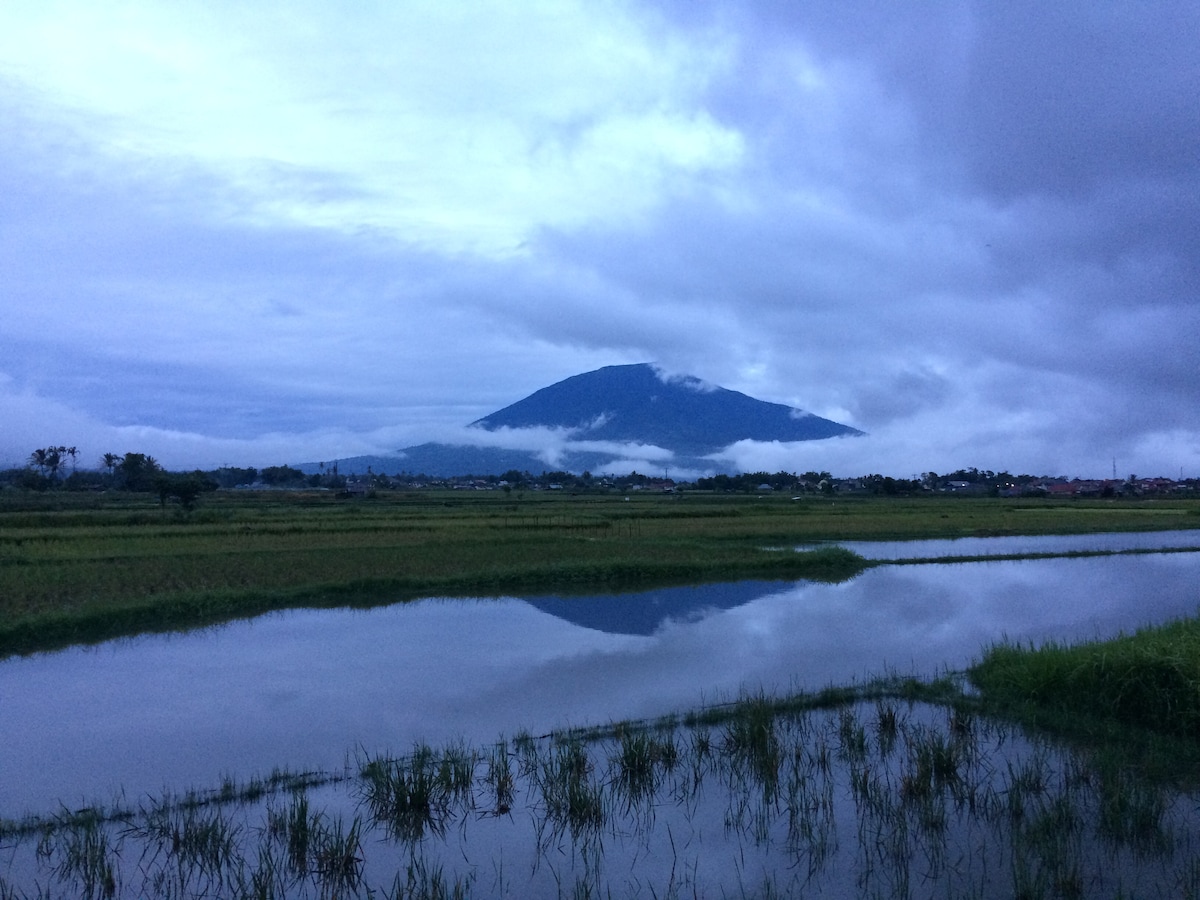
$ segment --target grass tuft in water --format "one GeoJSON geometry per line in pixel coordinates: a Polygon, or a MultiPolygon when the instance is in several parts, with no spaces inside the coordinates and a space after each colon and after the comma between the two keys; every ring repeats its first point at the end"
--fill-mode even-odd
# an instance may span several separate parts
{"type": "Polygon", "coordinates": [[[447,878],[442,867],[437,865],[430,865],[424,858],[416,857],[407,864],[403,877],[398,873],[395,879],[391,891],[384,895],[389,900],[466,900],[471,894],[474,877],[470,875],[453,879],[447,878]]]}
{"type": "Polygon", "coordinates": [[[510,751],[506,741],[501,741],[492,747],[487,760],[487,770],[485,778],[491,800],[491,813],[497,816],[510,814],[515,800],[515,778],[510,751]]]}
{"type": "Polygon", "coordinates": [[[655,793],[663,777],[674,769],[679,759],[679,750],[676,743],[674,729],[664,728],[660,725],[653,733],[643,730],[626,730],[621,734],[616,752],[610,759],[610,766],[615,770],[614,787],[617,795],[625,801],[627,811],[655,793]]]}
{"type": "Polygon", "coordinates": [[[63,827],[46,831],[37,847],[37,856],[50,870],[59,882],[77,885],[81,896],[87,900],[105,900],[118,896],[119,887],[119,854],[112,844],[109,829],[99,816],[82,811],[75,813],[63,813],[63,827]]]}
{"type": "Polygon", "coordinates": [[[443,836],[457,806],[470,806],[474,781],[475,753],[460,745],[435,751],[426,745],[418,745],[410,756],[398,759],[372,759],[362,764],[360,781],[363,797],[375,819],[386,823],[396,838],[409,843],[419,841],[427,834],[443,836]]]}
{"type": "Polygon", "coordinates": [[[776,731],[776,712],[773,703],[763,695],[744,700],[737,705],[734,716],[725,724],[723,739],[723,753],[738,767],[744,768],[750,777],[760,783],[765,797],[773,797],[778,787],[779,768],[782,758],[781,746],[776,731]]]}
{"type": "Polygon", "coordinates": [[[555,833],[565,826],[574,838],[583,833],[598,833],[607,819],[609,810],[601,784],[594,777],[594,768],[586,746],[573,738],[554,741],[538,769],[537,782],[546,819],[554,828],[555,833]]]}

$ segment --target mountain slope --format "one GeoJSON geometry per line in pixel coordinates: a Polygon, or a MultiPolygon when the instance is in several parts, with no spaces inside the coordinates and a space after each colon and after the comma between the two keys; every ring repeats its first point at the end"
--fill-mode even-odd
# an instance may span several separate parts
{"type": "Polygon", "coordinates": [[[545,426],[574,429],[573,440],[631,442],[657,445],[681,454],[698,455],[713,453],[740,440],[792,442],[862,434],[855,429],[784,405],[757,400],[741,393],[709,385],[690,377],[664,379],[650,363],[607,367],[563,380],[475,422],[474,426],[489,430],[545,426]]]}
{"type": "MultiPolygon", "coordinates": [[[[472,423],[469,444],[426,443],[405,448],[394,457],[358,457],[337,461],[343,474],[365,474],[369,465],[378,473],[410,472],[445,478],[458,475],[498,475],[512,469],[533,473],[561,469],[577,472],[626,473],[635,468],[644,471],[736,471],[731,461],[712,456],[741,440],[788,443],[863,434],[854,428],[784,405],[763,401],[686,376],[665,378],[652,364],[610,366],[568,378],[472,423]],[[502,429],[557,429],[540,450],[506,448],[502,429]],[[669,452],[645,452],[647,445],[669,452]]],[[[317,463],[299,464],[304,472],[317,472],[317,463]]]]}

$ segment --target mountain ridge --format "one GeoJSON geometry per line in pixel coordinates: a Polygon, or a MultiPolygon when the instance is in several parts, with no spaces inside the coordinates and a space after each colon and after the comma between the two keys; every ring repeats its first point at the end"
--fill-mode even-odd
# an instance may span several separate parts
{"type": "Polygon", "coordinates": [[[501,428],[556,427],[571,429],[578,440],[632,442],[662,447],[679,453],[701,456],[717,452],[740,440],[801,441],[862,434],[854,429],[794,407],[759,400],[690,376],[665,376],[650,363],[609,366],[568,378],[540,390],[511,405],[470,424],[491,431],[501,428]]]}
{"type": "MultiPolygon", "coordinates": [[[[363,474],[368,467],[441,477],[461,475],[498,475],[511,470],[534,472],[559,470],[619,473],[633,469],[722,472],[737,471],[720,453],[740,440],[785,443],[862,435],[858,430],[794,407],[759,400],[688,375],[669,375],[651,363],[608,366],[561,380],[469,424],[472,440],[456,444],[430,442],[404,448],[395,456],[356,457],[338,461],[343,474],[363,474]],[[505,447],[516,431],[543,429],[543,447],[539,450],[505,447]]],[[[316,471],[316,464],[300,464],[301,471],[316,471]]]]}

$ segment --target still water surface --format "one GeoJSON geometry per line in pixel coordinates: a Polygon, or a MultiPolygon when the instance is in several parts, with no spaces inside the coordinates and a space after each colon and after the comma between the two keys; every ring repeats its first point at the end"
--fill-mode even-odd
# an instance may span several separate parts
{"type": "Polygon", "coordinates": [[[929,559],[935,558],[1013,555],[1047,553],[1066,553],[1082,551],[1112,551],[1171,548],[1200,548],[1200,529],[1134,533],[1106,533],[1030,536],[974,537],[894,541],[853,541],[836,543],[872,560],[929,559]]]}
{"type": "Polygon", "coordinates": [[[432,599],[367,610],[298,610],[185,634],[150,636],[0,662],[0,816],[49,812],[59,806],[215,785],[224,774],[241,778],[278,768],[338,770],[356,752],[405,752],[417,739],[438,744],[461,737],[481,744],[526,728],[536,736],[553,728],[665,714],[749,692],[822,687],[892,670],[923,675],[965,666],[987,645],[1004,637],[1024,641],[1099,637],[1194,613],[1200,605],[1200,553],[875,568],[844,584],[746,582],[614,596],[561,598],[432,599]]]}

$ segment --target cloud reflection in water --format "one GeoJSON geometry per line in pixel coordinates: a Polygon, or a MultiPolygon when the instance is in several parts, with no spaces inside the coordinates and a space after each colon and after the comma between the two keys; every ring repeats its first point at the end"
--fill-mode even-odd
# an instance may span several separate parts
{"type": "Polygon", "coordinates": [[[1197,553],[876,568],[845,584],[749,583],[676,589],[616,597],[452,600],[433,599],[368,610],[299,610],[183,635],[151,636],[0,663],[0,724],[7,738],[0,748],[0,815],[107,797],[122,788],[130,795],[214,784],[223,774],[267,773],[275,766],[337,768],[357,749],[403,751],[416,740],[485,742],[504,734],[662,714],[737,696],[742,691],[818,688],[892,670],[930,674],[964,666],[992,641],[1092,638],[1196,612],[1200,599],[1197,553]],[[623,608],[634,614],[624,634],[611,614],[623,608]],[[647,627],[643,614],[647,605],[657,605],[665,616],[647,627]]]}

